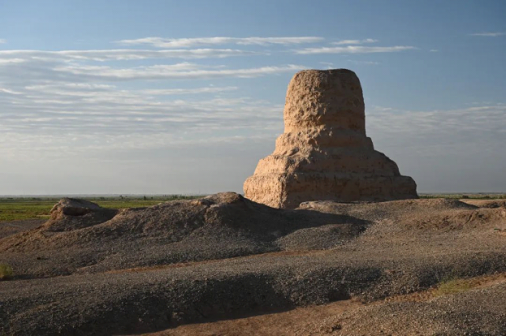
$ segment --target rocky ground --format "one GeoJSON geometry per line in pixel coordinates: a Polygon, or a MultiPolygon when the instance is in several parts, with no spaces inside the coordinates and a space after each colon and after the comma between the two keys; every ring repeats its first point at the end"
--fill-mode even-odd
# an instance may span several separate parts
{"type": "Polygon", "coordinates": [[[464,281],[465,286],[458,286],[455,292],[441,292],[440,288],[411,294],[396,296],[370,303],[363,303],[357,300],[342,300],[322,305],[296,308],[288,311],[212,322],[182,325],[178,327],[150,334],[148,336],[200,336],[227,335],[231,336],[250,335],[266,336],[273,335],[283,336],[320,335],[458,335],[466,334],[471,335],[496,334],[504,334],[504,311],[506,304],[506,273],[496,275],[474,278],[464,281]]]}
{"type": "Polygon", "coordinates": [[[27,220],[20,220],[4,222],[0,222],[0,239],[17,233],[36,228],[43,224],[47,220],[41,219],[31,219],[27,220]]]}
{"type": "MultiPolygon", "coordinates": [[[[400,295],[422,292],[455,279],[500,275],[506,271],[506,209],[503,201],[468,202],[440,199],[361,203],[305,202],[297,210],[277,210],[252,202],[234,193],[223,193],[197,200],[168,202],[149,208],[122,210],[106,210],[85,201],[64,199],[54,207],[50,220],[35,228],[26,223],[13,230],[0,223],[0,261],[10,264],[16,272],[13,280],[0,282],[0,334],[15,335],[112,335],[162,331],[168,335],[198,334],[195,323],[216,321],[209,330],[228,324],[222,331],[215,330],[216,335],[238,335],[238,328],[247,334],[248,319],[254,325],[270,319],[280,326],[291,320],[302,320],[298,314],[303,308],[309,317],[298,329],[300,335],[334,334],[338,335],[407,334],[434,335],[506,335],[506,287],[502,280],[455,294],[443,295],[422,300],[389,300],[400,295]]],[[[288,329],[274,334],[295,334],[288,329]]]]}

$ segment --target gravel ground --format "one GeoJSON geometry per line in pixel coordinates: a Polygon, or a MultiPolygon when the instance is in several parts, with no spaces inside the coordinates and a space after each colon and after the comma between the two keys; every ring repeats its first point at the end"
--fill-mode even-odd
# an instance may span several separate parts
{"type": "MultiPolygon", "coordinates": [[[[64,207],[56,207],[52,219],[39,228],[0,239],[0,253],[16,270],[16,279],[0,283],[0,333],[19,335],[108,335],[156,331],[186,323],[243,316],[353,298],[365,302],[426,289],[447,279],[506,272],[506,211],[505,207],[483,208],[453,200],[415,200],[374,203],[340,204],[328,202],[309,202],[292,211],[272,209],[249,201],[236,194],[226,192],[199,200],[169,202],[154,207],[105,213],[99,209],[80,211],[78,216],[65,214],[64,207]]],[[[483,290],[482,301],[473,298],[450,301],[453,310],[443,304],[430,306],[429,310],[457,312],[448,316],[455,331],[465,329],[467,315],[473,320],[488,312],[471,302],[496,302],[504,294],[504,287],[498,287],[498,293],[483,290]]],[[[484,317],[486,324],[476,322],[472,335],[504,335],[504,306],[497,305],[497,317],[484,317]]],[[[446,327],[429,313],[418,315],[412,310],[404,319],[420,320],[425,329],[437,334],[446,327]]],[[[381,310],[366,312],[393,326],[397,322],[381,310]]],[[[360,312],[347,319],[372,329],[360,312]]],[[[400,311],[410,310],[399,303],[390,303],[400,311]]],[[[362,327],[349,327],[357,331],[362,327]]]]}
{"type": "Polygon", "coordinates": [[[478,277],[480,286],[461,289],[463,292],[442,294],[437,291],[429,291],[389,298],[389,301],[377,301],[370,304],[364,304],[354,300],[343,300],[323,305],[298,308],[284,312],[259,315],[235,319],[185,325],[159,332],[149,334],[149,336],[204,336],[221,335],[234,336],[249,335],[266,336],[270,335],[285,336],[320,335],[394,335],[398,336],[415,335],[506,335],[506,274],[502,273],[499,280],[492,277],[478,277]]]}
{"type": "Polygon", "coordinates": [[[335,320],[334,324],[342,326],[342,331],[337,335],[380,335],[386,332],[401,335],[413,335],[417,334],[430,335],[506,335],[506,283],[485,289],[475,290],[463,293],[440,297],[429,302],[398,302],[372,306],[348,313],[335,320]]]}
{"type": "Polygon", "coordinates": [[[41,219],[31,219],[29,220],[24,220],[8,221],[0,222],[0,239],[4,238],[8,236],[36,228],[42,225],[47,220],[41,219]]]}

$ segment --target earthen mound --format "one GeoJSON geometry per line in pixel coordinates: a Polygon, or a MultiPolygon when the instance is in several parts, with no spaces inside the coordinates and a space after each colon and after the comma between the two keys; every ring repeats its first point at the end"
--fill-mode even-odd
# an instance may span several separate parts
{"type": "Polygon", "coordinates": [[[371,139],[366,136],[365,123],[365,109],[360,81],[354,72],[344,69],[322,71],[318,70],[308,70],[299,72],[292,78],[287,91],[284,113],[285,132],[277,139],[274,153],[260,161],[253,175],[244,182],[245,196],[257,202],[280,208],[296,208],[301,202],[316,200],[331,200],[341,202],[364,201],[378,201],[417,198],[416,185],[412,178],[401,175],[395,162],[374,149],[371,139]]]}
{"type": "Polygon", "coordinates": [[[39,228],[11,236],[0,240],[0,253],[10,253],[36,255],[17,272],[33,277],[81,272],[97,272],[118,269],[224,258],[277,251],[292,250],[299,244],[307,243],[303,250],[332,248],[361,234],[370,225],[368,221],[341,214],[328,214],[310,210],[290,210],[276,209],[251,201],[236,193],[229,192],[216,194],[196,200],[172,201],[146,208],[116,210],[102,208],[91,202],[73,199],[63,199],[52,209],[52,218],[39,228]],[[320,231],[303,230],[332,224],[333,230],[314,235],[320,231]],[[55,253],[66,255],[63,260],[54,260],[51,256],[55,253]],[[48,261],[44,263],[38,262],[41,258],[48,261]],[[294,232],[299,232],[294,236],[290,236],[294,232]]]}
{"type": "MultiPolygon", "coordinates": [[[[300,205],[300,209],[309,209],[326,213],[338,213],[365,220],[378,223],[372,231],[376,230],[385,225],[395,226],[399,234],[416,231],[433,230],[440,233],[452,231],[473,230],[485,231],[498,230],[506,230],[506,209],[500,207],[496,208],[480,207],[453,199],[419,199],[417,200],[402,200],[386,202],[358,204],[337,203],[329,201],[317,201],[305,202],[300,205]]],[[[375,236],[373,231],[370,236],[375,236]]]]}
{"type": "Polygon", "coordinates": [[[502,207],[506,208],[506,200],[502,199],[490,200],[471,200],[467,199],[463,201],[463,202],[483,208],[495,208],[502,207]]]}
{"type": "Polygon", "coordinates": [[[68,231],[95,225],[102,223],[112,218],[117,214],[117,210],[113,209],[105,209],[92,202],[86,200],[71,198],[64,198],[54,205],[50,212],[50,220],[43,225],[49,231],[68,231]]]}
{"type": "Polygon", "coordinates": [[[102,208],[96,204],[92,202],[86,200],[71,198],[62,198],[58,203],[54,205],[50,212],[52,219],[58,219],[65,215],[70,216],[81,216],[91,212],[96,212],[102,210],[102,208]]]}

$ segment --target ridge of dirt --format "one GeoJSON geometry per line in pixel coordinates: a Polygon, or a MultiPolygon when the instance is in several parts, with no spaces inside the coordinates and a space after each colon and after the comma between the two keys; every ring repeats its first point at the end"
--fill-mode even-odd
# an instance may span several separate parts
{"type": "Polygon", "coordinates": [[[471,200],[467,199],[465,200],[461,200],[461,201],[466,203],[472,205],[483,208],[491,208],[506,207],[506,200],[502,199],[486,200],[471,200]]]}

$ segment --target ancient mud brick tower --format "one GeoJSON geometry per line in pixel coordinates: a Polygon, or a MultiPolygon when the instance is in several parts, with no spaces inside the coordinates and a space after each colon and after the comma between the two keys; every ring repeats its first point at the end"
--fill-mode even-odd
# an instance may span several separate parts
{"type": "Polygon", "coordinates": [[[253,175],[244,182],[244,193],[247,198],[276,208],[296,208],[301,202],[315,200],[332,200],[340,202],[361,201],[380,201],[400,199],[417,198],[416,185],[411,177],[401,176],[397,164],[382,153],[375,151],[371,139],[365,135],[365,108],[360,81],[354,72],[346,69],[324,70],[313,70],[301,71],[294,76],[289,84],[284,111],[285,132],[277,138],[275,152],[260,161],[253,175]]]}

